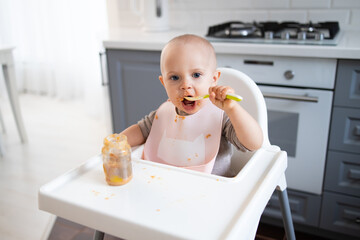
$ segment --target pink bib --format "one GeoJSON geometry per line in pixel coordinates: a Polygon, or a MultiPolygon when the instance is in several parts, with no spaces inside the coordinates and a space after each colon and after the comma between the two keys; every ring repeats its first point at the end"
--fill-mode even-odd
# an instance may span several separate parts
{"type": "Polygon", "coordinates": [[[151,129],[150,133],[146,141],[144,149],[144,159],[203,172],[211,173],[219,149],[223,116],[223,111],[211,103],[210,100],[205,100],[203,108],[193,115],[185,116],[181,116],[176,113],[175,106],[169,101],[162,104],[157,111],[151,129]]]}

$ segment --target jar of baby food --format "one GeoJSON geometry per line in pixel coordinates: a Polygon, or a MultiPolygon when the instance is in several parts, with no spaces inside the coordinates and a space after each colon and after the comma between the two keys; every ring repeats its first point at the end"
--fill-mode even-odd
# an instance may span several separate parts
{"type": "Polygon", "coordinates": [[[131,148],[127,141],[127,136],[120,134],[113,134],[108,136],[104,140],[104,145],[102,149],[103,167],[107,183],[113,186],[117,186],[122,185],[127,183],[131,180],[132,176],[131,150],[131,148]]]}

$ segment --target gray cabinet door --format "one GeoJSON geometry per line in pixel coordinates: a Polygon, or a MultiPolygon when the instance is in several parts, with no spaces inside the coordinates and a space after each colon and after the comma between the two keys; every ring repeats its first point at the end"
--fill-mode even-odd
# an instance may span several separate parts
{"type": "Polygon", "coordinates": [[[360,236],[360,203],[359,198],[352,197],[348,196],[325,192],[323,196],[323,201],[322,206],[320,227],[324,229],[358,237],[360,236]]]}
{"type": "Polygon", "coordinates": [[[167,99],[166,92],[159,79],[160,71],[160,52],[156,51],[115,50],[108,49],[106,53],[107,57],[109,81],[109,86],[111,106],[113,127],[113,132],[120,132],[129,126],[136,123],[142,118],[153,110],[157,109],[159,105],[167,99]]]}
{"type": "Polygon", "coordinates": [[[339,60],[337,73],[336,80],[335,97],[334,104],[335,106],[350,107],[360,108],[360,61],[352,60],[339,60]]]}
{"type": "Polygon", "coordinates": [[[334,107],[332,116],[332,120],[330,137],[330,141],[329,148],[333,150],[343,151],[355,153],[360,153],[360,109],[350,108],[346,108],[334,107]]]}
{"type": "MultiPolygon", "coordinates": [[[[320,214],[321,196],[317,195],[309,194],[296,191],[288,189],[289,204],[290,204],[292,219],[294,223],[299,223],[305,225],[317,227],[319,222],[320,214]]],[[[263,216],[279,219],[283,218],[282,217],[280,208],[280,204],[277,192],[275,191],[271,197],[264,211],[263,216]]]]}
{"type": "Polygon", "coordinates": [[[341,152],[329,151],[326,169],[325,184],[325,189],[329,191],[334,191],[339,193],[343,193],[360,197],[360,157],[358,154],[354,154],[341,152]]]}

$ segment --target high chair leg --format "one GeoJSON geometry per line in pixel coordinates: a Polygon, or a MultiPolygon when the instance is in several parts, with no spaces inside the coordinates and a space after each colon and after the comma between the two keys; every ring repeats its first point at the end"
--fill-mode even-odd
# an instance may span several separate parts
{"type": "Polygon", "coordinates": [[[97,240],[103,240],[104,238],[104,232],[103,232],[96,230],[95,229],[94,238],[92,239],[97,240]]]}
{"type": "Polygon", "coordinates": [[[280,206],[282,214],[283,222],[285,230],[286,238],[289,240],[294,240],[296,239],[292,220],[290,207],[288,198],[287,189],[281,190],[278,189],[277,191],[280,203],[280,206]]]}

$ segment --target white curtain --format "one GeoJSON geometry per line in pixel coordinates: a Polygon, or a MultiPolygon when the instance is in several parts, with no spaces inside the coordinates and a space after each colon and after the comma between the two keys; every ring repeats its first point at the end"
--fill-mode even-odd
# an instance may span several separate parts
{"type": "Polygon", "coordinates": [[[101,107],[104,92],[101,86],[101,76],[99,58],[99,53],[102,49],[102,41],[107,32],[106,1],[102,0],[0,0],[0,45],[13,45],[17,48],[14,52],[15,56],[17,83],[20,90],[37,94],[42,94],[56,97],[60,99],[83,99],[89,104],[89,111],[96,111],[96,106],[101,107]]]}

